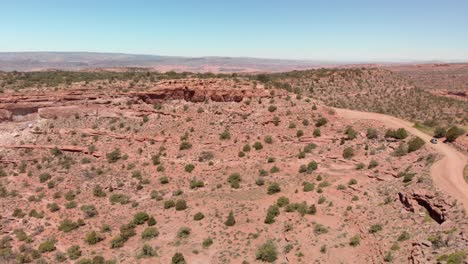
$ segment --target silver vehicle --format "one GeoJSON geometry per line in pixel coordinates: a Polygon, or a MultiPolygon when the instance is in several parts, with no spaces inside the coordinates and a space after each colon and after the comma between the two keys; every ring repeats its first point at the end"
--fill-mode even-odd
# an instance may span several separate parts
{"type": "Polygon", "coordinates": [[[429,141],[433,144],[437,144],[438,143],[438,139],[434,138],[433,138],[429,141]]]}

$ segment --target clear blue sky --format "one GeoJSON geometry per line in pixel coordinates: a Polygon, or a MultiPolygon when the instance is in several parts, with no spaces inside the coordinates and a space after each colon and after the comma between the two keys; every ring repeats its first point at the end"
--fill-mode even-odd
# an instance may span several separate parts
{"type": "Polygon", "coordinates": [[[341,0],[318,1],[308,0],[241,0],[231,1],[217,0],[169,1],[146,0],[0,0],[0,51],[87,51],[189,56],[241,56],[275,58],[359,61],[372,60],[468,60],[468,0],[438,0],[341,0]]]}

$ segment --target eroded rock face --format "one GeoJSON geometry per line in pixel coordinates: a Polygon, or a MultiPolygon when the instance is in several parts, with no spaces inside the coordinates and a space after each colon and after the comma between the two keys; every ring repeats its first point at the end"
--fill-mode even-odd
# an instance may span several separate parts
{"type": "Polygon", "coordinates": [[[447,220],[448,220],[448,213],[451,202],[452,201],[448,201],[448,198],[437,195],[430,193],[426,190],[417,189],[413,189],[398,193],[400,202],[404,205],[405,209],[412,212],[416,211],[417,206],[421,206],[425,208],[433,219],[438,223],[441,224],[447,220]]]}
{"type": "Polygon", "coordinates": [[[142,91],[122,92],[115,90],[105,90],[83,89],[59,91],[47,91],[34,94],[22,94],[8,95],[0,98],[0,121],[4,121],[21,120],[21,117],[33,114],[46,119],[61,117],[68,118],[78,115],[96,115],[98,106],[108,104],[124,105],[128,103],[140,103],[153,104],[171,100],[183,100],[191,102],[203,102],[207,101],[224,102],[241,102],[244,98],[265,97],[269,94],[263,89],[253,89],[250,87],[229,87],[220,79],[195,80],[190,79],[184,80],[172,80],[162,81],[156,84],[154,88],[142,91]]]}
{"type": "Polygon", "coordinates": [[[12,119],[12,113],[9,111],[5,109],[0,109],[0,121],[11,121],[12,119]]]}

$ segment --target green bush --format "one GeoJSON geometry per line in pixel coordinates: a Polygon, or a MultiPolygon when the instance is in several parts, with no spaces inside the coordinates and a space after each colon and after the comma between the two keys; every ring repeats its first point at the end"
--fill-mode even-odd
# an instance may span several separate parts
{"type": "Polygon", "coordinates": [[[148,221],[150,217],[149,216],[146,212],[139,212],[134,215],[133,222],[134,224],[139,225],[143,224],[147,221],[148,221]]]}
{"type": "Polygon", "coordinates": [[[268,208],[267,212],[266,219],[265,217],[264,223],[269,224],[271,224],[275,222],[275,217],[279,215],[280,213],[279,206],[277,205],[272,205],[268,208]]]}
{"type": "Polygon", "coordinates": [[[120,149],[115,149],[115,150],[111,152],[106,154],[106,157],[109,163],[114,163],[121,159],[122,158],[121,154],[120,149]]]}
{"type": "Polygon", "coordinates": [[[43,173],[39,175],[39,180],[42,184],[43,183],[49,180],[50,178],[51,180],[51,175],[47,173],[43,173]]]}
{"type": "Polygon", "coordinates": [[[196,213],[193,217],[193,218],[195,221],[199,221],[203,219],[204,219],[204,214],[200,212],[196,213]]]}
{"type": "Polygon", "coordinates": [[[383,228],[381,224],[373,224],[369,229],[369,233],[376,233],[382,230],[383,228]]]}
{"type": "Polygon", "coordinates": [[[158,236],[159,234],[158,230],[156,228],[152,227],[148,227],[143,230],[141,237],[146,240],[151,239],[158,236]]]}
{"type": "Polygon", "coordinates": [[[314,190],[315,186],[315,184],[310,182],[304,182],[303,185],[303,191],[305,192],[309,192],[314,190]]]}
{"type": "Polygon", "coordinates": [[[279,197],[276,204],[280,207],[283,207],[289,204],[289,202],[290,202],[288,198],[284,196],[280,196],[282,197],[279,197]]]}
{"type": "Polygon", "coordinates": [[[223,131],[220,135],[220,139],[223,140],[229,140],[231,137],[230,131],[227,129],[223,131]]]}
{"type": "Polygon", "coordinates": [[[204,248],[208,248],[209,247],[213,244],[213,240],[211,238],[207,238],[203,240],[202,245],[204,248]]]}
{"type": "Polygon", "coordinates": [[[175,204],[175,208],[177,211],[181,211],[187,209],[187,204],[185,200],[183,199],[178,199],[175,204]]]}
{"type": "Polygon", "coordinates": [[[400,128],[396,130],[394,130],[390,129],[386,131],[385,137],[388,138],[402,139],[406,139],[404,138],[408,137],[408,133],[404,128],[400,128]]]}
{"type": "Polygon", "coordinates": [[[182,142],[181,143],[179,147],[179,150],[187,150],[191,148],[192,148],[192,144],[190,142],[184,141],[182,142]]]}
{"type": "Polygon", "coordinates": [[[127,239],[124,238],[120,235],[119,235],[115,237],[111,240],[111,247],[112,249],[117,248],[123,247],[124,245],[127,240],[127,239]]]}
{"type": "Polygon", "coordinates": [[[257,142],[259,141],[255,142],[253,145],[253,148],[258,151],[259,149],[260,151],[263,147],[264,146],[260,143],[262,142],[257,142]]]}
{"type": "Polygon", "coordinates": [[[277,107],[273,105],[271,105],[268,107],[268,111],[271,112],[275,112],[277,109],[277,107]]]}
{"type": "Polygon", "coordinates": [[[437,138],[441,138],[445,137],[447,132],[445,128],[441,127],[437,127],[434,132],[434,137],[437,138]]]}
{"type": "Polygon", "coordinates": [[[423,145],[424,147],[425,141],[418,137],[413,137],[408,143],[408,153],[413,152],[419,150],[423,145]]]}
{"type": "Polygon", "coordinates": [[[277,193],[281,191],[281,189],[278,183],[274,182],[273,183],[269,183],[271,184],[269,185],[267,190],[267,194],[271,195],[277,193]]]}
{"type": "Polygon", "coordinates": [[[240,187],[241,177],[239,173],[232,173],[228,178],[228,182],[232,188],[237,189],[240,187]]]}
{"type": "Polygon", "coordinates": [[[88,244],[92,245],[96,244],[101,241],[104,240],[104,236],[102,234],[95,232],[97,231],[92,231],[85,236],[85,240],[88,244]]]}
{"type": "Polygon", "coordinates": [[[344,149],[343,152],[343,158],[347,159],[351,159],[354,155],[354,149],[352,147],[348,147],[344,149]]]}
{"type": "Polygon", "coordinates": [[[273,141],[272,137],[268,135],[267,137],[266,135],[264,139],[265,143],[270,144],[274,143],[273,142],[273,141]]]}
{"type": "Polygon", "coordinates": [[[346,128],[345,133],[347,135],[347,139],[349,140],[352,140],[356,138],[357,136],[357,132],[350,126],[346,128]]]}
{"type": "Polygon", "coordinates": [[[175,253],[173,257],[172,258],[171,263],[174,264],[187,264],[187,262],[186,262],[184,257],[182,253],[175,253]]]}
{"type": "Polygon", "coordinates": [[[366,135],[368,139],[376,139],[378,136],[378,132],[377,130],[372,128],[368,128],[367,130],[367,134],[366,135]]]}
{"type": "Polygon", "coordinates": [[[72,260],[78,259],[82,254],[80,247],[81,246],[75,245],[72,246],[67,249],[67,251],[68,257],[72,260]]]}
{"type": "Polygon", "coordinates": [[[147,222],[148,227],[149,226],[153,226],[157,224],[157,222],[154,217],[150,217],[147,222]]]}
{"type": "Polygon", "coordinates": [[[191,229],[187,227],[182,227],[178,230],[177,237],[180,238],[187,238],[191,233],[191,229]]]}
{"type": "Polygon", "coordinates": [[[96,197],[105,197],[106,195],[106,194],[103,189],[100,185],[96,185],[93,190],[93,195],[96,197]]]}
{"type": "Polygon", "coordinates": [[[354,247],[358,246],[360,243],[360,236],[358,235],[356,235],[352,237],[351,236],[349,244],[354,247]]]}
{"type": "Polygon", "coordinates": [[[82,204],[81,209],[84,213],[86,218],[90,218],[96,216],[98,213],[94,205],[83,205],[82,204]]]}
{"type": "Polygon", "coordinates": [[[228,226],[234,226],[236,222],[234,216],[233,211],[230,211],[226,221],[225,220],[225,225],[228,226]]]}
{"type": "Polygon", "coordinates": [[[269,241],[259,246],[261,247],[259,247],[256,251],[256,259],[264,262],[268,262],[270,263],[274,262],[277,258],[278,252],[277,253],[277,248],[273,241],[269,241]]]}
{"type": "Polygon", "coordinates": [[[185,164],[184,170],[189,173],[191,173],[195,168],[196,167],[192,164],[187,164],[186,166],[185,164]]]}
{"type": "Polygon", "coordinates": [[[112,204],[119,203],[123,205],[128,203],[130,202],[130,198],[127,196],[123,194],[112,194],[109,198],[109,200],[112,204]]]}
{"type": "Polygon", "coordinates": [[[55,245],[56,241],[52,239],[48,239],[39,245],[38,250],[41,253],[51,252],[55,250],[56,249],[55,245]]]}
{"type": "Polygon", "coordinates": [[[467,258],[467,252],[463,251],[456,251],[450,254],[446,254],[442,255],[437,258],[437,261],[442,261],[447,263],[448,264],[463,264],[465,259],[467,258]]]}
{"type": "Polygon", "coordinates": [[[447,131],[446,135],[446,139],[448,142],[452,142],[456,140],[459,136],[463,135],[466,132],[462,129],[457,127],[458,126],[453,126],[447,131]]]}
{"type": "Polygon", "coordinates": [[[175,201],[171,199],[164,202],[164,209],[168,209],[174,207],[175,207],[175,201]]]}
{"type": "Polygon", "coordinates": [[[60,222],[58,229],[66,233],[70,232],[78,228],[79,228],[80,224],[69,219],[64,219],[64,220],[60,222]]]}
{"type": "Polygon", "coordinates": [[[320,127],[326,125],[328,121],[326,118],[322,117],[320,118],[315,122],[315,126],[318,127],[320,127]]]}

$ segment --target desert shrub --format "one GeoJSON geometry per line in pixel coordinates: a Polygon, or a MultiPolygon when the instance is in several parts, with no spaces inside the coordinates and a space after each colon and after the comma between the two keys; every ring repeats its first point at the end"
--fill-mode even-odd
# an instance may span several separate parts
{"type": "Polygon", "coordinates": [[[238,153],[238,157],[242,158],[243,157],[245,156],[245,153],[241,151],[238,153]]]}
{"type": "Polygon", "coordinates": [[[441,127],[437,127],[434,132],[434,137],[437,138],[441,138],[445,137],[447,132],[445,128],[441,127]]]}
{"type": "Polygon", "coordinates": [[[49,203],[47,206],[51,212],[55,212],[61,209],[60,208],[56,203],[49,203]]]}
{"type": "Polygon", "coordinates": [[[181,211],[187,209],[187,204],[185,200],[183,199],[178,199],[175,204],[175,208],[177,211],[181,211]]]}
{"type": "Polygon", "coordinates": [[[172,258],[171,263],[174,264],[187,264],[187,262],[186,262],[184,257],[182,253],[175,253],[173,257],[172,258]]]}
{"type": "Polygon", "coordinates": [[[119,229],[120,233],[120,236],[126,240],[127,240],[131,237],[136,235],[135,226],[133,223],[128,223],[130,224],[121,225],[119,229]]]}
{"type": "Polygon", "coordinates": [[[242,150],[244,152],[250,152],[251,149],[250,145],[246,144],[246,146],[245,144],[242,150]]]}
{"type": "Polygon", "coordinates": [[[211,238],[207,238],[203,240],[202,245],[204,248],[207,248],[213,244],[213,240],[211,238]]]}
{"type": "Polygon", "coordinates": [[[367,134],[366,135],[368,139],[376,139],[378,136],[378,131],[376,129],[372,128],[368,128],[367,130],[367,134]]]}
{"type": "Polygon", "coordinates": [[[168,209],[174,207],[175,207],[175,201],[171,199],[164,202],[164,209],[168,209]]]}
{"type": "Polygon", "coordinates": [[[224,224],[227,226],[234,226],[236,222],[234,216],[233,211],[230,211],[226,220],[224,224]]]}
{"type": "Polygon", "coordinates": [[[271,105],[268,107],[268,111],[271,112],[275,112],[277,109],[277,107],[273,105],[271,105]]]}
{"type": "Polygon", "coordinates": [[[368,169],[372,169],[378,166],[379,164],[377,160],[372,159],[369,164],[368,167],[368,169]]]}
{"type": "Polygon", "coordinates": [[[326,118],[322,117],[320,118],[315,122],[315,126],[318,127],[320,127],[326,125],[328,121],[326,118]]]}
{"type": "Polygon", "coordinates": [[[328,229],[324,226],[320,224],[316,224],[314,228],[314,234],[318,235],[328,233],[328,229]]]}
{"type": "Polygon", "coordinates": [[[316,137],[320,137],[321,136],[321,132],[320,128],[315,128],[313,131],[313,136],[316,137]]]}
{"type": "Polygon", "coordinates": [[[195,168],[196,167],[192,164],[187,164],[186,166],[185,164],[184,170],[189,173],[191,173],[195,168]]]}
{"type": "Polygon", "coordinates": [[[150,216],[147,222],[148,227],[149,226],[153,226],[157,224],[157,222],[154,217],[151,216],[151,218],[150,216]]]}
{"type": "Polygon", "coordinates": [[[440,261],[446,262],[448,264],[463,264],[465,259],[467,258],[467,252],[463,251],[455,251],[455,252],[448,254],[444,254],[438,257],[437,260],[437,261],[441,262],[440,261]]]}
{"type": "Polygon", "coordinates": [[[79,228],[80,224],[69,219],[64,219],[64,220],[60,222],[58,229],[66,233],[70,232],[78,228],[79,228]]]}
{"type": "Polygon", "coordinates": [[[56,241],[52,239],[48,239],[39,245],[38,250],[41,253],[51,252],[55,250],[56,249],[55,245],[56,241]]]}
{"type": "Polygon", "coordinates": [[[394,130],[390,129],[386,131],[385,137],[387,138],[404,139],[407,137],[408,137],[408,133],[404,128],[400,128],[396,130],[394,130]]]}
{"type": "Polygon", "coordinates": [[[411,182],[415,175],[416,175],[415,173],[407,172],[401,172],[397,174],[397,177],[401,178],[401,177],[403,178],[403,182],[406,183],[411,182]]]}
{"type": "Polygon", "coordinates": [[[314,190],[315,188],[315,184],[310,182],[305,182],[301,185],[303,185],[303,191],[305,192],[309,192],[314,190]]]}
{"type": "Polygon", "coordinates": [[[103,189],[100,185],[96,185],[93,189],[93,195],[96,197],[105,197],[106,195],[106,194],[103,189]]]}
{"type": "Polygon", "coordinates": [[[112,204],[119,203],[123,205],[128,203],[130,202],[130,198],[127,196],[123,194],[112,194],[109,198],[109,200],[112,204]]]}
{"type": "Polygon", "coordinates": [[[259,141],[255,142],[253,145],[253,148],[258,151],[259,149],[260,151],[263,147],[264,146],[260,143],[262,142],[257,142],[259,141]]]}
{"type": "Polygon", "coordinates": [[[276,204],[280,207],[282,207],[286,206],[290,202],[288,198],[284,196],[280,196],[282,197],[279,197],[276,204]]]}
{"type": "Polygon", "coordinates": [[[179,150],[187,150],[191,148],[192,148],[192,144],[190,142],[184,141],[182,142],[181,143],[179,147],[179,150]]]}
{"type": "Polygon", "coordinates": [[[363,163],[359,163],[357,164],[356,165],[356,170],[362,170],[365,166],[365,164],[363,163]]]}
{"type": "Polygon", "coordinates": [[[200,180],[194,179],[193,178],[190,182],[190,189],[195,189],[204,187],[204,182],[200,180]]]}
{"type": "Polygon", "coordinates": [[[104,240],[104,236],[102,234],[95,232],[97,231],[92,231],[85,236],[85,240],[88,244],[92,245],[96,244],[101,241],[104,240]]]}
{"type": "Polygon", "coordinates": [[[96,216],[98,213],[94,205],[82,205],[80,209],[84,212],[85,216],[85,217],[90,218],[96,216]]]}
{"type": "Polygon", "coordinates": [[[232,173],[228,178],[228,182],[232,188],[237,189],[240,187],[241,177],[239,173],[232,173]]]}
{"type": "Polygon", "coordinates": [[[315,215],[317,211],[317,209],[315,205],[316,204],[313,204],[308,207],[310,208],[308,208],[306,213],[311,215],[315,215]]]}
{"type": "Polygon", "coordinates": [[[302,137],[304,134],[303,130],[299,130],[296,132],[296,136],[298,137],[302,137]]]}
{"type": "Polygon", "coordinates": [[[349,180],[348,185],[353,185],[357,184],[357,180],[353,178],[349,180]]]}
{"type": "Polygon", "coordinates": [[[115,150],[111,152],[106,154],[106,157],[109,163],[114,163],[121,159],[122,158],[121,154],[120,149],[115,149],[115,150]]]}
{"type": "Polygon", "coordinates": [[[201,220],[205,218],[203,217],[205,217],[203,213],[200,212],[196,213],[193,217],[193,218],[195,221],[199,221],[201,220]]]}
{"type": "Polygon", "coordinates": [[[279,172],[280,170],[277,166],[273,166],[270,170],[270,173],[273,173],[271,174],[279,172]]]}
{"type": "Polygon", "coordinates": [[[80,248],[81,247],[77,245],[73,245],[67,249],[67,253],[68,257],[72,260],[78,259],[81,255],[82,253],[80,248]]]}
{"type": "Polygon", "coordinates": [[[230,131],[227,129],[225,129],[220,135],[220,139],[223,140],[229,140],[231,137],[230,131]]]}
{"type": "Polygon", "coordinates": [[[459,136],[463,135],[466,132],[462,129],[457,127],[458,126],[454,126],[449,129],[448,130],[446,134],[446,139],[448,142],[452,142],[456,140],[459,136]]]}
{"type": "Polygon", "coordinates": [[[385,261],[383,262],[392,262],[394,258],[391,251],[388,251],[386,255],[385,255],[383,260],[385,261]]]}
{"type": "Polygon", "coordinates": [[[312,150],[314,150],[317,146],[317,145],[313,143],[308,143],[310,144],[307,144],[304,148],[303,152],[308,153],[312,152],[312,150]]]}
{"type": "Polygon", "coordinates": [[[279,215],[280,213],[279,206],[277,205],[272,205],[268,208],[267,212],[266,219],[265,217],[264,223],[269,224],[271,224],[275,222],[275,217],[279,215]]]}
{"type": "Polygon", "coordinates": [[[425,141],[418,137],[413,137],[408,143],[408,151],[409,153],[412,152],[419,150],[423,145],[424,147],[425,141]]]}
{"type": "Polygon", "coordinates": [[[273,142],[273,141],[272,137],[268,135],[267,137],[266,135],[264,139],[265,143],[270,144],[274,143],[273,142]]]}
{"type": "Polygon", "coordinates": [[[265,182],[263,178],[259,178],[257,179],[256,180],[256,185],[261,186],[263,186],[265,182]]]}
{"type": "Polygon", "coordinates": [[[350,126],[346,128],[345,133],[347,135],[347,139],[350,140],[352,140],[356,138],[357,136],[357,132],[353,129],[354,128],[350,126]]]}
{"type": "Polygon", "coordinates": [[[281,191],[281,189],[278,183],[274,182],[273,183],[269,183],[271,184],[269,185],[267,190],[267,194],[271,195],[277,193],[281,191]]]}
{"type": "Polygon", "coordinates": [[[348,147],[344,149],[343,152],[343,158],[347,159],[351,159],[354,155],[354,149],[352,147],[348,147]]]}
{"type": "Polygon", "coordinates": [[[404,231],[398,236],[397,241],[404,241],[408,240],[411,236],[410,235],[407,231],[404,231]]]}
{"type": "Polygon", "coordinates": [[[149,216],[146,212],[139,212],[134,215],[133,220],[132,222],[137,225],[139,225],[143,224],[147,221],[148,221],[150,217],[149,216]]]}
{"type": "Polygon", "coordinates": [[[277,248],[273,241],[269,241],[265,243],[259,246],[259,247],[256,251],[256,259],[264,262],[268,262],[270,263],[274,262],[277,258],[278,253],[277,252],[277,248]]]}
{"type": "Polygon", "coordinates": [[[381,224],[375,224],[371,225],[369,229],[369,233],[376,233],[382,230],[383,228],[381,224]]]}
{"type": "Polygon", "coordinates": [[[161,161],[160,163],[160,156],[159,154],[157,155],[152,155],[152,161],[153,165],[160,165],[161,161]]]}
{"type": "Polygon", "coordinates": [[[169,180],[167,176],[162,176],[164,177],[159,178],[159,182],[162,184],[166,184],[169,183],[169,180]]]}
{"type": "Polygon", "coordinates": [[[356,235],[352,237],[351,236],[349,244],[354,247],[358,246],[360,243],[360,236],[358,235],[356,235]]]}
{"type": "Polygon", "coordinates": [[[143,240],[144,239],[147,240],[147,239],[151,239],[158,236],[159,235],[159,231],[156,228],[152,227],[148,227],[144,229],[141,236],[143,240]]]}
{"type": "Polygon", "coordinates": [[[157,256],[157,253],[155,249],[151,246],[147,244],[144,244],[139,254],[138,253],[138,257],[143,258],[148,257],[152,257],[157,256]]]}
{"type": "Polygon", "coordinates": [[[187,227],[181,227],[178,231],[177,233],[177,237],[180,238],[187,238],[191,233],[191,229],[187,227]]]}
{"type": "Polygon", "coordinates": [[[43,173],[39,175],[39,180],[42,184],[43,183],[49,180],[50,178],[51,180],[51,175],[47,173],[43,173]]]}
{"type": "Polygon", "coordinates": [[[124,246],[124,245],[127,240],[127,239],[124,238],[120,235],[119,235],[115,237],[111,240],[111,248],[119,248],[124,246]]]}

